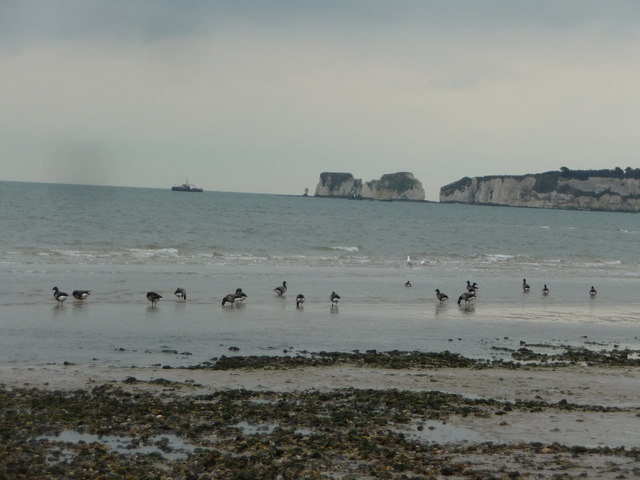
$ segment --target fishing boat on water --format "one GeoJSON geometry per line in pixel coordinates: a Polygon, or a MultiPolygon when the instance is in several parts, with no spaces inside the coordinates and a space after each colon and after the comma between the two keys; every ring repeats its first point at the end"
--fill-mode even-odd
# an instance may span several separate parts
{"type": "Polygon", "coordinates": [[[178,185],[174,185],[171,189],[173,191],[194,192],[203,192],[203,189],[194,185],[189,183],[188,179],[186,179],[186,182],[182,184],[178,185]]]}

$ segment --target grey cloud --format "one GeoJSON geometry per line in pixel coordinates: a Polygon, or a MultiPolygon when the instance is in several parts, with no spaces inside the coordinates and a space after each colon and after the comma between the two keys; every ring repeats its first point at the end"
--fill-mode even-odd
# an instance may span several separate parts
{"type": "Polygon", "coordinates": [[[184,35],[196,35],[222,28],[233,28],[237,26],[291,30],[318,29],[356,34],[376,26],[383,28],[375,33],[383,36],[391,31],[384,28],[398,27],[455,31],[459,29],[468,30],[530,28],[548,29],[571,28],[584,24],[607,25],[616,30],[636,29],[640,3],[634,0],[615,0],[607,2],[596,0],[540,0],[533,2],[515,2],[511,0],[478,1],[474,0],[401,0],[393,2],[378,0],[336,0],[314,1],[288,0],[227,0],[223,1],[183,0],[178,2],[166,0],[52,0],[48,1],[28,0],[5,0],[0,3],[0,40],[3,44],[16,46],[44,39],[73,39],[95,36],[109,36],[147,40],[184,35]]]}

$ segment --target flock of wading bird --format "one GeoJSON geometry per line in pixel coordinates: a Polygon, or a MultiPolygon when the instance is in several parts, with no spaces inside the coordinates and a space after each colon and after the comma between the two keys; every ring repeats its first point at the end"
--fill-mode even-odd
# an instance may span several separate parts
{"type": "MultiPolygon", "coordinates": [[[[477,282],[466,281],[466,289],[457,299],[458,306],[463,302],[466,304],[475,299],[479,288],[477,282]]],[[[235,292],[224,296],[221,303],[223,307],[226,305],[231,307],[246,300],[247,296],[241,288],[237,288],[235,292]]],[[[62,305],[69,297],[67,293],[60,290],[56,285],[53,289],[53,295],[58,305],[62,305]]],[[[91,290],[73,290],[72,295],[78,302],[82,302],[91,294],[91,290]]],[[[154,291],[150,291],[146,293],[147,300],[151,302],[151,306],[155,307],[157,303],[163,296],[154,291]]],[[[284,280],[282,284],[273,289],[277,296],[283,297],[287,290],[287,282],[284,280]]],[[[187,293],[184,288],[178,287],[174,293],[178,300],[183,301],[187,301],[187,293]]],[[[331,308],[336,307],[341,297],[334,290],[330,296],[331,308]]],[[[448,295],[438,289],[435,290],[437,300],[442,303],[449,299],[448,295]]],[[[305,296],[301,293],[296,296],[296,307],[301,308],[305,301],[305,296]]],[[[523,293],[530,293],[530,286],[524,278],[522,284],[523,293]]],[[[589,291],[589,297],[595,297],[598,293],[593,285],[589,291]]],[[[543,296],[549,295],[550,291],[545,283],[541,292],[543,296]]],[[[404,287],[412,287],[411,281],[407,281],[404,287]]]]}
{"type": "MultiPolygon", "coordinates": [[[[245,301],[248,296],[243,292],[242,288],[237,288],[235,293],[231,293],[224,296],[221,303],[224,308],[226,305],[232,307],[236,302],[241,303],[245,301]]],[[[53,296],[56,301],[58,306],[62,305],[70,296],[55,286],[53,289],[53,296]]],[[[78,302],[82,302],[91,294],[91,290],[73,290],[72,295],[78,302]]],[[[151,306],[155,307],[157,303],[163,296],[154,291],[150,291],[146,293],[147,300],[151,302],[151,306]]],[[[178,300],[183,302],[187,300],[187,293],[184,288],[178,287],[174,293],[178,300]]],[[[273,289],[277,296],[282,297],[287,290],[287,282],[284,280],[282,284],[273,289]]],[[[332,308],[336,307],[341,297],[334,290],[329,297],[332,308]]],[[[305,296],[301,293],[296,296],[296,307],[301,308],[305,301],[305,296]]]]}
{"type": "MultiPolygon", "coordinates": [[[[475,298],[479,288],[478,283],[467,280],[466,285],[466,290],[458,297],[457,304],[460,305],[463,301],[466,305],[475,298]]],[[[438,289],[435,290],[437,300],[441,302],[441,303],[449,299],[448,295],[438,289]]],[[[523,293],[530,293],[530,286],[527,281],[523,278],[522,285],[523,293]]],[[[550,291],[546,283],[544,285],[541,292],[543,296],[549,295],[550,291]]],[[[589,291],[589,296],[592,298],[597,295],[597,291],[593,285],[589,291]]],[[[407,281],[404,287],[412,287],[411,282],[407,281]]]]}

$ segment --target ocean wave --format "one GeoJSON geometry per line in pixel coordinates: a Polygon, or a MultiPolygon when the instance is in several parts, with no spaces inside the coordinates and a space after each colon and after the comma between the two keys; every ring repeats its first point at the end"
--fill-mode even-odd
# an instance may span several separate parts
{"type": "Polygon", "coordinates": [[[423,256],[418,259],[413,258],[408,255],[406,259],[405,263],[410,266],[419,266],[434,265],[438,263],[438,260],[432,257],[427,256],[423,256]]]}
{"type": "Polygon", "coordinates": [[[31,253],[38,257],[49,257],[60,260],[68,259],[72,261],[86,261],[90,262],[94,260],[107,259],[111,257],[115,252],[103,252],[88,250],[66,249],[49,249],[47,250],[38,250],[31,253]]]}
{"type": "Polygon", "coordinates": [[[495,263],[506,262],[514,260],[516,258],[514,255],[502,254],[485,254],[480,257],[480,258],[484,259],[486,262],[491,263],[495,263]]]}
{"type": "Polygon", "coordinates": [[[588,270],[593,269],[606,270],[619,269],[621,275],[626,271],[635,271],[640,265],[636,261],[630,262],[614,259],[600,259],[575,257],[571,258],[551,258],[535,257],[528,255],[520,255],[493,253],[462,255],[435,257],[428,257],[428,261],[415,260],[411,257],[411,262],[397,260],[398,264],[402,263],[408,265],[412,268],[425,268],[436,267],[456,271],[460,270],[477,269],[506,270],[504,271],[545,269],[558,270],[588,270]]]}
{"type": "Polygon", "coordinates": [[[222,249],[210,250],[184,250],[173,247],[150,248],[146,247],[103,250],[73,248],[69,249],[37,249],[11,250],[11,254],[2,255],[0,265],[71,265],[188,265],[211,266],[222,265],[307,266],[326,266],[388,268],[444,269],[454,271],[464,271],[472,269],[507,271],[543,269],[558,270],[582,270],[597,269],[610,272],[616,271],[623,276],[627,272],[635,273],[640,266],[640,260],[624,258],[597,258],[585,256],[548,257],[497,252],[468,254],[430,255],[423,254],[403,255],[362,253],[360,247],[336,246],[291,253],[278,254],[257,252],[230,252],[222,249]]]}
{"type": "Polygon", "coordinates": [[[167,256],[177,257],[179,253],[178,248],[134,248],[126,250],[130,252],[132,256],[142,258],[146,258],[156,256],[167,256]]]}
{"type": "Polygon", "coordinates": [[[357,246],[334,246],[330,247],[331,250],[335,250],[346,251],[352,253],[358,252],[361,249],[357,246]]]}
{"type": "Polygon", "coordinates": [[[617,267],[623,265],[622,261],[616,260],[599,260],[597,261],[587,262],[583,264],[582,265],[588,268],[600,268],[617,267]]]}

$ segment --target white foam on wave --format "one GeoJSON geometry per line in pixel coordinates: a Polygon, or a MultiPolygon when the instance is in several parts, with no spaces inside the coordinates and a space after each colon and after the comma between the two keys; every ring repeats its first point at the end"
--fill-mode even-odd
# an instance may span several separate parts
{"type": "Polygon", "coordinates": [[[516,258],[514,255],[502,254],[486,254],[482,256],[485,261],[489,263],[494,263],[505,262],[513,260],[516,258]]]}
{"type": "Polygon", "coordinates": [[[53,249],[49,250],[43,250],[34,252],[35,256],[40,257],[47,257],[53,260],[58,261],[62,260],[65,264],[68,260],[74,263],[79,262],[93,263],[97,261],[102,261],[110,259],[114,256],[120,256],[114,252],[101,252],[89,250],[83,251],[84,250],[64,249],[53,249]]]}
{"type": "Polygon", "coordinates": [[[332,246],[331,249],[333,250],[337,250],[346,251],[352,253],[358,252],[360,250],[359,247],[355,246],[332,246]]]}
{"type": "Polygon", "coordinates": [[[109,250],[54,249],[28,250],[26,257],[17,258],[7,257],[0,261],[0,265],[18,263],[52,264],[139,264],[154,264],[249,265],[340,266],[345,267],[352,266],[422,268],[445,267],[453,271],[464,271],[470,268],[485,269],[503,269],[507,271],[524,268],[529,269],[547,268],[562,269],[597,269],[603,272],[617,270],[622,275],[632,268],[634,272],[640,262],[629,262],[619,259],[577,258],[573,256],[548,258],[517,254],[499,253],[481,253],[461,255],[421,255],[397,257],[392,258],[361,253],[361,247],[341,246],[325,247],[317,254],[306,254],[298,252],[283,255],[258,252],[226,252],[222,250],[183,252],[177,247],[144,247],[109,250]]]}
{"type": "Polygon", "coordinates": [[[622,265],[622,261],[618,260],[599,260],[601,261],[594,262],[590,262],[582,263],[581,265],[587,268],[598,268],[617,267],[621,265],[622,265]]]}
{"type": "Polygon", "coordinates": [[[135,248],[126,250],[135,258],[142,259],[152,258],[159,256],[179,257],[179,253],[178,249],[174,248],[158,248],[152,249],[135,248]]]}
{"type": "Polygon", "coordinates": [[[418,266],[433,265],[438,263],[438,260],[434,258],[430,257],[424,257],[417,260],[412,259],[409,255],[406,259],[406,264],[410,266],[418,266]]]}

